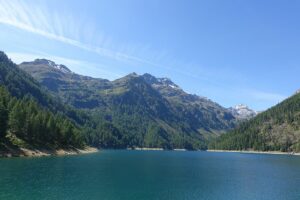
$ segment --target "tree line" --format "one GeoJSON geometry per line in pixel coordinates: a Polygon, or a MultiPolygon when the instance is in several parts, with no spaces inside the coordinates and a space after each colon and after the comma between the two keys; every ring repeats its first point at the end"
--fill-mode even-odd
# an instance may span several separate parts
{"type": "Polygon", "coordinates": [[[0,89],[0,139],[3,140],[8,134],[12,134],[21,139],[31,144],[39,146],[39,145],[55,147],[66,147],[70,146],[77,147],[84,147],[84,138],[83,138],[79,128],[70,120],[60,114],[55,114],[45,108],[41,107],[36,101],[29,97],[25,97],[21,99],[16,98],[11,96],[5,88],[1,86],[0,89]]]}
{"type": "Polygon", "coordinates": [[[208,144],[210,149],[244,150],[248,150],[250,149],[262,151],[282,151],[286,152],[293,151],[300,152],[300,94],[297,94],[264,112],[247,122],[242,123],[238,128],[231,131],[227,134],[225,134],[208,144]]]}

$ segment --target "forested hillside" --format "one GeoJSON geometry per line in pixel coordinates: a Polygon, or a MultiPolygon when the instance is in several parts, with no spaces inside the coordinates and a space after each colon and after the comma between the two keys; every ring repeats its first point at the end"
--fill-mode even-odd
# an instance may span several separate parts
{"type": "Polygon", "coordinates": [[[116,148],[137,147],[158,147],[167,149],[180,148],[194,149],[205,148],[205,140],[202,135],[197,132],[197,130],[191,128],[188,124],[181,120],[180,115],[175,115],[172,106],[156,91],[139,76],[131,74],[123,78],[113,81],[113,87],[108,89],[97,91],[102,94],[99,98],[103,105],[90,109],[86,109],[91,115],[95,123],[98,124],[95,130],[89,130],[87,133],[89,143],[107,148],[112,147],[116,148]]]}
{"type": "Polygon", "coordinates": [[[33,99],[29,97],[25,97],[21,99],[16,98],[11,96],[7,90],[2,85],[0,88],[0,141],[6,142],[10,139],[18,139],[11,142],[17,142],[16,145],[20,144],[25,146],[48,147],[54,148],[65,147],[78,147],[80,148],[84,146],[84,141],[79,129],[71,120],[60,114],[54,114],[50,111],[38,105],[38,103],[33,99]]]}
{"type": "Polygon", "coordinates": [[[75,108],[86,111],[92,116],[93,127],[89,127],[87,133],[88,143],[106,147],[132,147],[136,146],[143,147],[158,147],[170,149],[175,148],[201,149],[206,148],[206,141],[210,138],[215,137],[235,127],[236,123],[235,117],[226,109],[214,102],[206,98],[195,95],[187,94],[170,80],[166,78],[157,78],[148,74],[140,76],[134,73],[113,81],[97,78],[93,78],[76,74],[72,72],[66,66],[57,64],[52,61],[44,59],[37,59],[32,62],[24,62],[18,66],[34,77],[54,95],[60,96],[65,104],[74,106],[75,108]]]}
{"type": "Polygon", "coordinates": [[[0,151],[6,151],[10,148],[17,148],[21,147],[34,148],[65,148],[74,147],[81,148],[86,144],[79,124],[84,124],[88,117],[82,113],[64,105],[50,96],[33,78],[18,68],[18,66],[11,62],[3,52],[0,52],[0,144],[0,151]]]}
{"type": "Polygon", "coordinates": [[[212,149],[241,150],[249,150],[272,151],[293,151],[300,152],[300,94],[296,94],[279,104],[260,114],[249,121],[242,124],[236,129],[225,134],[210,143],[209,148],[212,149]]]}
{"type": "Polygon", "coordinates": [[[50,95],[48,91],[40,85],[38,81],[37,81],[31,76],[27,73],[22,70],[7,57],[4,52],[0,52],[0,85],[5,87],[9,93],[13,96],[17,98],[30,97],[32,98],[42,106],[47,108],[53,112],[60,112],[69,117],[69,118],[82,125],[88,120],[89,120],[86,114],[69,106],[62,103],[59,98],[54,97],[50,95]]]}

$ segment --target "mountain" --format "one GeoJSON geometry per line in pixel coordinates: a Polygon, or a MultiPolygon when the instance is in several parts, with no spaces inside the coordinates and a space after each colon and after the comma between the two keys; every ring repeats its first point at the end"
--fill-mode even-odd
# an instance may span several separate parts
{"type": "Polygon", "coordinates": [[[0,52],[0,125],[0,156],[4,150],[4,152],[11,152],[9,150],[20,151],[19,147],[34,148],[64,148],[83,147],[85,142],[83,136],[80,126],[85,122],[86,116],[78,113],[73,109],[62,104],[59,100],[55,99],[33,78],[8,59],[8,57],[2,52],[0,52]]]}
{"type": "Polygon", "coordinates": [[[208,146],[212,149],[247,150],[261,150],[300,151],[300,92],[266,111],[258,114],[244,105],[240,105],[227,109],[212,101],[207,98],[187,93],[171,80],[167,78],[158,78],[149,74],[140,75],[133,73],[113,81],[85,76],[74,73],[64,65],[59,65],[50,60],[38,59],[32,62],[24,62],[18,66],[11,62],[4,53],[0,51],[0,151],[8,145],[22,145],[37,146],[44,145],[53,147],[93,145],[97,147],[108,148],[159,147],[167,149],[181,148],[192,149],[205,149],[208,141],[215,138],[208,146]],[[244,121],[237,126],[237,121],[244,121]]]}
{"type": "Polygon", "coordinates": [[[239,104],[234,107],[230,107],[229,109],[234,116],[238,119],[241,120],[245,120],[255,117],[258,113],[255,111],[251,109],[247,106],[242,104],[239,104]]]}
{"type": "Polygon", "coordinates": [[[109,93],[108,90],[112,88],[112,84],[108,80],[102,79],[95,79],[90,77],[78,75],[71,72],[68,68],[63,65],[58,65],[53,62],[49,60],[43,59],[37,59],[33,62],[25,62],[20,64],[19,67],[27,72],[31,75],[50,91],[52,92],[52,94],[60,96],[64,102],[68,104],[73,105],[78,108],[89,109],[95,108],[103,104],[101,92],[109,93]]]}
{"type": "Polygon", "coordinates": [[[157,78],[149,74],[144,74],[142,76],[146,82],[152,86],[156,90],[171,104],[174,109],[178,111],[180,118],[190,124],[192,128],[201,132],[209,138],[214,133],[218,135],[222,132],[230,129],[235,126],[235,117],[227,109],[212,101],[206,98],[195,95],[189,94],[184,91],[177,85],[167,78],[157,78]]]}
{"type": "Polygon", "coordinates": [[[280,103],[264,112],[260,113],[255,117],[243,123],[237,128],[221,136],[214,141],[210,143],[209,148],[214,149],[239,150],[250,150],[273,151],[289,151],[300,152],[300,93],[298,93],[280,103]]]}
{"type": "MultiPolygon", "coordinates": [[[[92,144],[104,147],[136,147],[140,146],[149,147],[176,148],[183,148],[194,149],[205,148],[205,142],[210,138],[215,137],[235,127],[236,120],[229,110],[208,99],[186,93],[177,85],[167,78],[157,78],[149,74],[139,75],[133,73],[119,79],[112,81],[99,78],[93,78],[76,74],[72,72],[65,66],[55,64],[51,61],[43,59],[38,59],[32,62],[25,62],[20,64],[19,67],[34,77],[42,85],[48,89],[52,94],[61,98],[64,103],[85,111],[93,117],[93,122],[107,129],[115,134],[108,136],[100,136],[95,130],[88,138],[92,144]],[[103,137],[107,137],[113,139],[109,142],[104,142],[103,137]],[[109,126],[102,124],[106,122],[110,124],[109,126]]],[[[97,126],[93,128],[97,130],[97,126]]]]}

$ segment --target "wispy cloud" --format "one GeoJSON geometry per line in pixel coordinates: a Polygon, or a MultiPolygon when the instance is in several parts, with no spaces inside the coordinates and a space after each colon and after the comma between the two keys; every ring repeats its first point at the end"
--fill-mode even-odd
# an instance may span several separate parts
{"type": "Polygon", "coordinates": [[[87,63],[84,61],[73,59],[66,58],[58,56],[50,55],[45,53],[35,54],[28,53],[12,52],[6,52],[9,58],[11,58],[15,63],[19,64],[22,62],[28,61],[32,61],[38,58],[43,58],[51,60],[59,64],[70,65],[81,65],[87,63]]]}
{"type": "MultiPolygon", "coordinates": [[[[180,80],[184,80],[191,85],[186,84],[186,89],[193,93],[198,89],[198,93],[208,96],[220,96],[217,101],[221,102],[228,97],[228,102],[233,102],[233,98],[260,104],[264,107],[281,101],[287,97],[280,94],[264,91],[264,89],[249,89],[248,82],[245,80],[247,76],[232,69],[221,67],[200,66],[201,63],[194,63],[190,60],[183,60],[174,56],[170,56],[167,51],[152,50],[150,44],[125,44],[115,43],[113,39],[101,32],[93,23],[91,19],[85,19],[82,15],[79,17],[67,12],[60,12],[57,10],[49,10],[48,4],[43,4],[47,1],[27,1],[27,2],[15,0],[0,0],[0,24],[9,26],[38,35],[51,40],[60,42],[97,55],[115,61],[122,61],[117,63],[128,63],[137,66],[147,67],[152,66],[152,69],[147,68],[147,72],[162,72],[166,77],[171,74],[180,80]]],[[[97,72],[93,76],[104,77],[115,79],[125,74],[118,71],[120,69],[109,69],[110,66],[103,66],[98,63],[93,63],[72,58],[61,57],[42,53],[30,54],[26,54],[18,52],[8,52],[8,55],[16,62],[21,62],[43,57],[68,66],[74,71],[81,74],[88,75],[87,70],[92,73],[97,72]]],[[[110,64],[112,62],[105,62],[110,64]]]]}
{"type": "Polygon", "coordinates": [[[276,102],[278,103],[287,98],[288,97],[280,94],[269,92],[254,90],[250,90],[248,93],[253,99],[261,101],[267,101],[276,102]]]}
{"type": "MultiPolygon", "coordinates": [[[[162,69],[167,72],[171,71],[190,78],[204,80],[210,82],[219,82],[214,80],[224,79],[224,75],[227,71],[220,73],[220,68],[216,71],[211,68],[197,66],[189,61],[183,61],[168,55],[168,52],[164,50],[151,50],[151,45],[147,44],[138,45],[128,44],[114,44],[113,39],[102,34],[95,30],[96,28],[91,21],[93,21],[80,16],[84,19],[79,19],[66,12],[62,13],[54,10],[49,10],[48,6],[40,1],[33,1],[24,3],[22,0],[0,0],[0,24],[8,25],[29,32],[42,36],[49,39],[61,42],[98,55],[113,60],[133,64],[137,66],[150,66],[162,69]],[[93,38],[93,42],[85,42],[87,38],[93,38]]],[[[231,79],[233,73],[230,73],[231,79]]]]}
{"type": "MultiPolygon", "coordinates": [[[[94,26],[83,23],[77,22],[72,15],[65,15],[63,16],[59,13],[47,10],[47,6],[37,2],[31,3],[30,5],[26,4],[22,1],[18,1],[12,0],[8,1],[4,0],[0,0],[0,23],[7,25],[42,36],[49,39],[54,40],[79,48],[83,50],[95,53],[101,56],[116,60],[130,62],[141,63],[155,66],[159,66],[157,63],[141,57],[135,56],[134,52],[141,52],[147,50],[147,46],[137,48],[129,45],[121,47],[119,47],[120,51],[105,47],[103,46],[117,46],[111,44],[110,39],[106,39],[105,37],[100,35],[97,40],[101,41],[102,45],[92,44],[81,42],[82,35],[88,35],[91,37],[99,34],[94,33],[94,26]],[[133,52],[133,54],[126,53],[128,52],[133,52]]],[[[83,21],[89,21],[88,19],[83,21]]]]}
{"type": "Polygon", "coordinates": [[[122,75],[118,73],[113,72],[109,70],[107,66],[101,66],[101,64],[89,62],[81,60],[62,57],[48,54],[42,52],[38,54],[25,53],[15,52],[6,52],[9,58],[13,61],[18,64],[25,61],[32,61],[38,58],[45,58],[53,61],[58,64],[63,64],[65,65],[73,71],[75,71],[83,75],[91,76],[95,77],[91,74],[86,72],[90,72],[90,71],[94,72],[94,75],[97,74],[95,78],[99,78],[99,74],[101,78],[107,78],[112,80],[121,77],[122,75]]]}

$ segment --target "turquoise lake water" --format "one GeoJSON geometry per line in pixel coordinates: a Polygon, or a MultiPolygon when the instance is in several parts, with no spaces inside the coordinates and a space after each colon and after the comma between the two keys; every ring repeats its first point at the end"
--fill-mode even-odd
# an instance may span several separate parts
{"type": "Polygon", "coordinates": [[[300,200],[300,156],[276,155],[244,154],[236,153],[194,152],[159,151],[123,151],[103,151],[93,154],[73,156],[30,158],[18,158],[0,159],[0,199],[7,200],[40,200],[45,199],[58,200],[62,199],[71,200],[149,200],[155,199],[172,200],[270,200],[300,200]]]}

